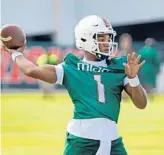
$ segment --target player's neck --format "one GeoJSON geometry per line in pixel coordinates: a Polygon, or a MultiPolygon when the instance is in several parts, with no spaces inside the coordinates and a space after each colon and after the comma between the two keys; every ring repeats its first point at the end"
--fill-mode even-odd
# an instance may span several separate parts
{"type": "Polygon", "coordinates": [[[97,61],[97,57],[94,55],[90,53],[86,52],[84,57],[86,60],[93,61],[97,61]]]}

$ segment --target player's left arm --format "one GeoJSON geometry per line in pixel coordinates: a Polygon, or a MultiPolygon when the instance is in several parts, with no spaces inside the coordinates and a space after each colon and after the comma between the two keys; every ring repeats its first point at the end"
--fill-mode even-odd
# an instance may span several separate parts
{"type": "Polygon", "coordinates": [[[139,71],[140,68],[144,65],[145,61],[143,61],[140,63],[139,64],[141,56],[139,54],[138,58],[135,53],[131,53],[133,54],[128,54],[127,59],[128,59],[127,63],[125,63],[123,64],[125,68],[125,72],[127,76],[128,83],[124,88],[127,93],[128,94],[135,105],[137,107],[141,109],[144,109],[146,107],[147,103],[147,99],[146,92],[142,86],[141,86],[137,75],[139,71]]]}

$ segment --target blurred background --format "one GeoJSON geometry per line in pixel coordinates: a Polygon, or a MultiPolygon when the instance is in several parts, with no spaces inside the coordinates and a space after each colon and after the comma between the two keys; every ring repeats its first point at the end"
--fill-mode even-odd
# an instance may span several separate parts
{"type": "MultiPolygon", "coordinates": [[[[124,139],[125,145],[130,155],[163,155],[164,153],[164,57],[164,0],[132,0],[126,0],[122,1],[114,0],[45,0],[1,0],[1,27],[6,24],[16,24],[23,28],[27,36],[27,47],[24,53],[27,58],[38,65],[47,64],[57,64],[63,61],[64,56],[68,53],[73,53],[83,59],[84,52],[76,49],[74,45],[74,28],[77,22],[85,16],[96,14],[108,19],[117,33],[116,41],[120,44],[116,56],[124,56],[131,52],[135,52],[141,55],[142,59],[146,60],[146,64],[141,69],[139,75],[141,83],[147,91],[149,103],[145,110],[138,110],[133,106],[125,93],[123,93],[122,107],[119,124],[119,130],[124,139]]],[[[27,77],[21,73],[19,69],[12,61],[9,55],[1,50],[1,116],[2,144],[1,154],[6,155],[61,155],[63,151],[66,126],[72,115],[73,107],[66,91],[62,86],[49,84],[27,77]]]]}

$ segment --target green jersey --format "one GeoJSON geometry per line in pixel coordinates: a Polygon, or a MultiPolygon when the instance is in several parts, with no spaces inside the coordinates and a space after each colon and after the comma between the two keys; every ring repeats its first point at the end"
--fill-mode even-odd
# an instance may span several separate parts
{"type": "Polygon", "coordinates": [[[63,64],[62,64],[64,71],[63,84],[68,91],[74,105],[74,119],[80,119],[103,118],[107,118],[116,122],[117,122],[119,114],[120,109],[121,95],[124,85],[124,79],[126,76],[124,71],[123,62],[127,62],[125,57],[111,59],[110,64],[105,67],[101,66],[96,66],[88,63],[80,59],[72,54],[68,54],[65,58],[63,64]]]}

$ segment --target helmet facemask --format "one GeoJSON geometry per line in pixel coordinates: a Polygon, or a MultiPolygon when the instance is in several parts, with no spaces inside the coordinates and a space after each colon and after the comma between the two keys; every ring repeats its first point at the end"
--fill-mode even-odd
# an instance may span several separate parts
{"type": "Polygon", "coordinates": [[[93,52],[92,50],[92,54],[96,55],[99,60],[109,59],[110,58],[114,56],[116,51],[117,51],[118,44],[115,42],[114,43],[115,35],[114,33],[106,33],[102,32],[104,33],[95,33],[93,37],[94,41],[96,45],[96,48],[93,52]],[[102,41],[98,41],[98,37],[102,35],[109,35],[110,40],[106,42],[102,41]],[[100,46],[102,45],[107,46],[107,51],[101,51],[100,46]]]}

